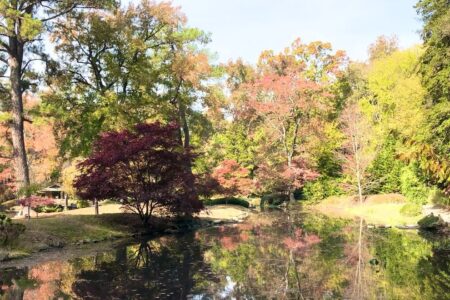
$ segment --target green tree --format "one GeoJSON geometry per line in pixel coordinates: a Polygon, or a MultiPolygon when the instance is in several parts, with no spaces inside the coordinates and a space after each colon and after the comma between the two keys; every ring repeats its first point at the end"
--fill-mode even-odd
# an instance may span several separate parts
{"type": "Polygon", "coordinates": [[[102,14],[95,11],[76,12],[70,15],[66,22],[56,25],[53,37],[57,43],[56,50],[60,58],[51,68],[52,74],[49,78],[50,92],[44,95],[45,105],[44,112],[54,117],[62,153],[71,157],[88,155],[93,141],[103,131],[121,128],[128,128],[137,123],[151,120],[178,121],[182,126],[186,147],[189,143],[189,134],[187,124],[191,106],[196,99],[193,91],[200,82],[203,75],[209,71],[208,57],[198,47],[209,39],[200,30],[185,27],[186,18],[177,8],[165,2],[142,1],[137,5],[131,5],[102,14]]]}
{"type": "Polygon", "coordinates": [[[433,103],[446,102],[450,102],[450,51],[450,2],[446,0],[420,0],[416,5],[417,12],[420,14],[424,22],[424,27],[422,31],[422,36],[425,46],[425,51],[422,57],[420,69],[422,76],[424,85],[427,89],[430,97],[433,103]]]}
{"type": "Polygon", "coordinates": [[[97,1],[87,0],[71,0],[59,1],[51,0],[41,1],[19,0],[1,0],[0,5],[0,60],[3,64],[1,74],[9,80],[2,85],[3,94],[8,94],[8,107],[11,114],[9,125],[11,131],[16,177],[19,187],[29,185],[30,181],[24,134],[24,122],[27,118],[24,113],[23,100],[23,93],[29,89],[36,86],[37,75],[32,71],[33,62],[46,60],[47,56],[41,41],[47,30],[62,19],[67,13],[87,7],[93,8],[106,6],[112,4],[112,0],[97,1]]]}

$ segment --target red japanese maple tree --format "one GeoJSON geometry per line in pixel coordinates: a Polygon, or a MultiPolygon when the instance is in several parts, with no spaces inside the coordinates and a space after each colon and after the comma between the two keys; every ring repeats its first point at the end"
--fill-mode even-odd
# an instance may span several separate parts
{"type": "MultiPolygon", "coordinates": [[[[28,217],[29,219],[31,217],[30,213],[30,209],[34,209],[35,210],[38,208],[55,204],[54,200],[50,198],[37,196],[30,196],[25,198],[19,199],[18,204],[24,207],[28,207],[28,217]]],[[[36,214],[38,213],[36,210],[36,214]]]]}
{"type": "Polygon", "coordinates": [[[202,202],[198,200],[194,185],[195,179],[188,166],[188,162],[192,160],[192,154],[182,148],[178,141],[179,128],[177,124],[164,125],[157,122],[156,123],[136,125],[133,130],[113,131],[103,134],[95,144],[92,153],[89,158],[79,164],[81,174],[75,179],[74,186],[79,196],[83,199],[98,200],[111,199],[120,200],[128,210],[138,214],[144,225],[148,224],[154,212],[158,209],[160,213],[175,213],[190,214],[198,212],[203,208],[202,202]]]}

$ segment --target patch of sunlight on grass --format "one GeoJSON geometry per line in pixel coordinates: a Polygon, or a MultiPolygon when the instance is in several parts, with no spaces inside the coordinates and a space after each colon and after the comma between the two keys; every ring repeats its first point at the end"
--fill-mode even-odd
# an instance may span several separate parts
{"type": "Polygon", "coordinates": [[[360,205],[354,201],[354,197],[343,197],[328,199],[312,207],[312,208],[329,215],[346,218],[353,218],[360,217],[364,218],[367,223],[396,226],[394,225],[416,224],[421,217],[422,216],[412,217],[408,217],[401,214],[400,211],[404,204],[401,201],[401,197],[393,195],[385,196],[387,195],[379,196],[377,197],[373,196],[369,196],[367,201],[360,205]],[[388,203],[388,199],[392,199],[392,203],[388,203]]]}

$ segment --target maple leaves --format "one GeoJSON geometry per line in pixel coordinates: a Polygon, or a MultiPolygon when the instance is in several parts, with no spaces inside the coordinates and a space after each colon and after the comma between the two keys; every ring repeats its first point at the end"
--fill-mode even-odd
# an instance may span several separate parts
{"type": "Polygon", "coordinates": [[[253,186],[253,181],[249,178],[250,173],[249,170],[239,165],[236,161],[232,160],[225,160],[221,162],[221,163],[213,172],[212,177],[215,178],[221,187],[220,192],[226,196],[243,195],[247,195],[251,193],[253,186]]]}
{"type": "Polygon", "coordinates": [[[192,154],[184,151],[179,145],[178,136],[179,128],[177,124],[164,125],[158,122],[149,124],[137,124],[133,130],[111,131],[103,134],[99,140],[95,143],[93,152],[89,158],[79,164],[81,174],[76,179],[74,185],[79,196],[84,199],[96,200],[113,199],[120,200],[129,210],[139,215],[144,224],[148,224],[151,217],[156,210],[162,213],[177,213],[190,214],[200,211],[203,207],[194,188],[195,178],[186,164],[192,159],[192,154]]]}
{"type": "Polygon", "coordinates": [[[33,209],[45,206],[47,206],[55,204],[54,200],[50,198],[37,196],[28,196],[30,197],[23,198],[18,201],[18,204],[27,207],[33,208],[33,209]]]}

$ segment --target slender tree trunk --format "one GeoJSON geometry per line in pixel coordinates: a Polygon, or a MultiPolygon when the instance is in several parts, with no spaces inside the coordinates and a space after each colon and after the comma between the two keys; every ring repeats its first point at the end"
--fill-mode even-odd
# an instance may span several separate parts
{"type": "Polygon", "coordinates": [[[29,172],[24,135],[24,116],[21,81],[22,67],[23,45],[15,39],[10,38],[10,44],[11,52],[8,60],[8,64],[10,69],[10,79],[11,89],[10,93],[12,106],[12,114],[11,131],[13,147],[13,154],[15,166],[16,179],[19,188],[26,187],[30,184],[29,172]]]}
{"type": "Polygon", "coordinates": [[[99,215],[99,206],[98,201],[96,198],[94,201],[95,211],[95,215],[99,215]]]}
{"type": "MultiPolygon", "coordinates": [[[[288,191],[289,199],[289,204],[293,204],[295,201],[294,190],[291,186],[288,191]]],[[[287,157],[288,167],[289,168],[293,167],[292,166],[292,153],[289,153],[287,157]]]]}

